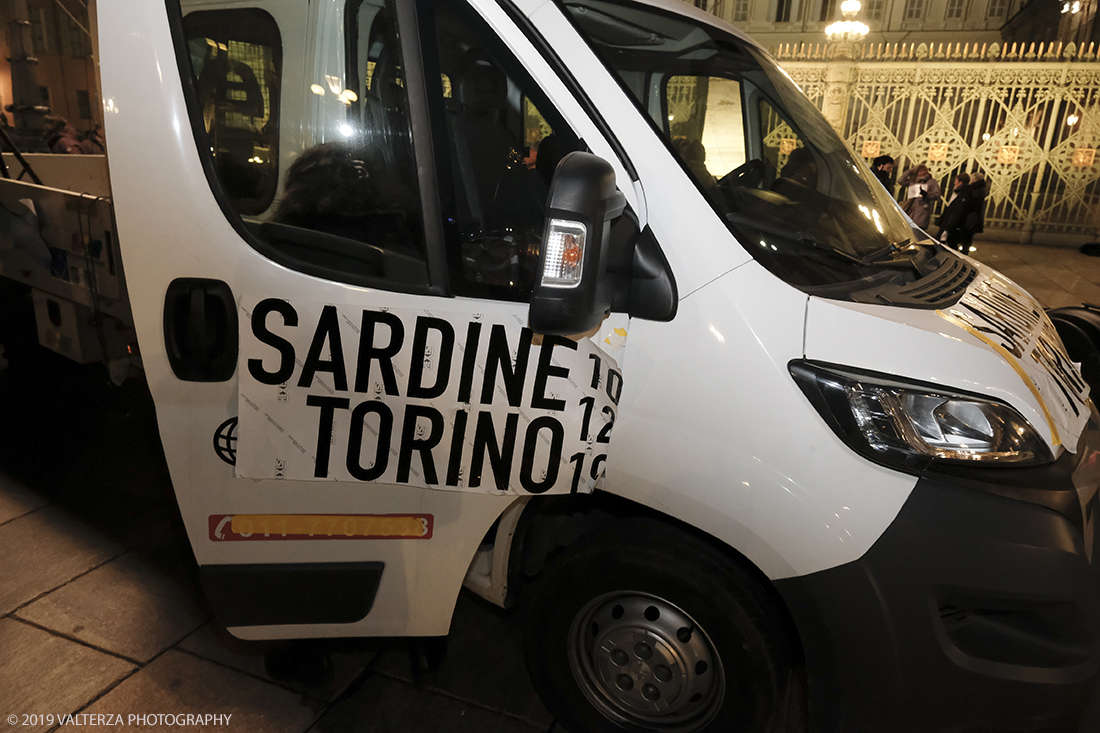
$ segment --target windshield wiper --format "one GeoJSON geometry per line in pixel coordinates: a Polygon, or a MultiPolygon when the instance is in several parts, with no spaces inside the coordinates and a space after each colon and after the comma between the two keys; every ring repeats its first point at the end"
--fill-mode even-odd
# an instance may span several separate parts
{"type": "Polygon", "coordinates": [[[733,212],[729,212],[724,216],[728,222],[739,228],[743,226],[762,234],[777,236],[785,243],[795,244],[847,262],[867,266],[872,264],[865,259],[823,244],[805,234],[804,232],[786,228],[773,222],[767,222],[752,218],[733,212]]]}
{"type": "Polygon", "coordinates": [[[890,255],[899,250],[904,246],[911,244],[913,240],[907,240],[903,242],[893,242],[864,256],[863,260],[867,263],[873,263],[883,257],[890,255]]]}
{"type": "Polygon", "coordinates": [[[861,258],[843,251],[823,244],[800,233],[798,237],[790,240],[800,245],[811,248],[823,253],[828,254],[843,260],[865,266],[872,264],[865,258],[861,258]]]}

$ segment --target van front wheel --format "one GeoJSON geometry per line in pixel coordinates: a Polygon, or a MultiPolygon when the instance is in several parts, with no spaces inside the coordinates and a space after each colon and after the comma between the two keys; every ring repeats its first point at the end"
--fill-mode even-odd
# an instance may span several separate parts
{"type": "Polygon", "coordinates": [[[790,665],[790,654],[773,600],[747,571],[706,543],[653,520],[629,520],[588,535],[563,552],[541,575],[528,597],[526,627],[527,666],[542,699],[567,730],[575,731],[662,731],[680,733],[700,731],[764,731],[777,707],[790,665]]]}

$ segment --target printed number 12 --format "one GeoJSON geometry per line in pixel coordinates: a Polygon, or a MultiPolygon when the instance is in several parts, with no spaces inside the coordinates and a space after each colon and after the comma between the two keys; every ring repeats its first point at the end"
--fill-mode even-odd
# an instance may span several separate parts
{"type": "Polygon", "coordinates": [[[584,405],[584,415],[580,435],[582,441],[587,440],[592,413],[594,408],[595,398],[592,396],[586,396],[580,400],[579,404],[584,405]]]}

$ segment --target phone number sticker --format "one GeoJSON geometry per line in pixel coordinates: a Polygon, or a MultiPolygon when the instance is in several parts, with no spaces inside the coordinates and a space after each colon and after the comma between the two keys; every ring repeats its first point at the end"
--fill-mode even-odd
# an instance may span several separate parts
{"type": "Polygon", "coordinates": [[[218,514],[209,516],[209,539],[216,542],[235,541],[263,541],[353,539],[432,539],[434,519],[430,514],[387,515],[369,514],[344,515],[324,514],[290,515],[284,514],[218,514]]]}

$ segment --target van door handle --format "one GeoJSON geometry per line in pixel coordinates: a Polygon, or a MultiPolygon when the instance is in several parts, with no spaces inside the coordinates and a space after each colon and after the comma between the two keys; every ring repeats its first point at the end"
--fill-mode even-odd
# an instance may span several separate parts
{"type": "Polygon", "coordinates": [[[171,282],[166,292],[164,311],[164,333],[167,357],[174,374],[182,381],[217,382],[229,380],[235,371],[238,353],[238,319],[235,299],[229,285],[219,280],[195,278],[178,278],[171,282]]]}

